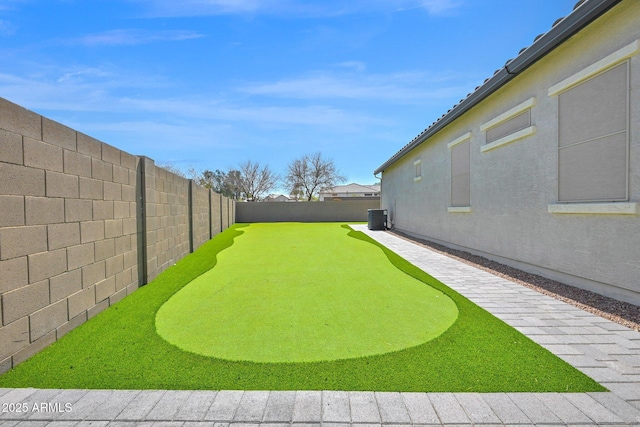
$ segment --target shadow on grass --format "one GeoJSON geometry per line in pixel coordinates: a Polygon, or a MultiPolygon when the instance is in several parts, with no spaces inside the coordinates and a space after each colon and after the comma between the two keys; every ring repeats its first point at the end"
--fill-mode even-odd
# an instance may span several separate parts
{"type": "Polygon", "coordinates": [[[572,392],[605,391],[600,385],[424,272],[363,234],[346,226],[349,236],[378,246],[395,266],[407,274],[447,294],[459,307],[459,319],[441,336],[420,346],[378,356],[318,363],[259,363],[226,361],[185,352],[169,344],[156,334],[154,321],[156,312],[172,295],[192,280],[215,266],[217,253],[232,246],[247,224],[236,224],[161,274],[158,278],[78,328],[42,352],[0,377],[0,387],[141,389],[234,389],[257,390],[356,390],[446,392],[572,392]]]}

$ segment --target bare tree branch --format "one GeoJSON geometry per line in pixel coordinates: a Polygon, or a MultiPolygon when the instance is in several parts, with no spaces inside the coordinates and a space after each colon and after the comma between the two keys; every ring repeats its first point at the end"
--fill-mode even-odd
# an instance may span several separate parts
{"type": "Polygon", "coordinates": [[[321,191],[333,187],[347,179],[340,174],[332,160],[322,158],[321,152],[318,152],[311,155],[306,155],[289,163],[287,176],[285,178],[285,184],[291,193],[302,191],[309,202],[321,191]]]}
{"type": "Polygon", "coordinates": [[[263,196],[274,188],[279,179],[277,175],[270,170],[268,166],[261,167],[259,163],[255,163],[251,161],[246,161],[239,166],[239,178],[237,184],[238,188],[245,196],[250,201],[255,201],[260,200],[263,196]]]}
{"type": "Polygon", "coordinates": [[[172,164],[168,163],[156,162],[156,166],[166,170],[178,176],[188,179],[187,172],[185,172],[180,168],[172,164]]]}

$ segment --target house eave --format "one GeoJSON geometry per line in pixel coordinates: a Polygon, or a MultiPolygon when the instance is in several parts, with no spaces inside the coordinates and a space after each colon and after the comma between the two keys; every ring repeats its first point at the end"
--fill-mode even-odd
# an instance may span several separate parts
{"type": "Polygon", "coordinates": [[[538,61],[561,44],[623,0],[587,0],[578,6],[568,15],[560,20],[547,32],[537,37],[533,44],[521,51],[519,55],[507,63],[473,92],[405,146],[374,171],[375,176],[393,164],[492,94],[505,85],[523,71],[538,61]]]}

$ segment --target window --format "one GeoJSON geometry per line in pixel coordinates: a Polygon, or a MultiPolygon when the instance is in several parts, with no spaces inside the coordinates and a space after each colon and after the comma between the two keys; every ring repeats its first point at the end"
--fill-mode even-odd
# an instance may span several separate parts
{"type": "Polygon", "coordinates": [[[536,98],[531,98],[516,106],[486,123],[484,123],[479,129],[485,133],[486,139],[486,144],[481,147],[481,151],[485,152],[532,135],[535,133],[536,129],[532,124],[531,111],[536,102],[536,98]]]}
{"type": "Polygon", "coordinates": [[[414,162],[415,173],[414,178],[414,182],[420,181],[422,179],[421,164],[421,160],[419,159],[415,161],[414,162]]]}
{"type": "Polygon", "coordinates": [[[629,62],[625,61],[572,87],[558,95],[558,202],[587,202],[624,201],[628,200],[628,154],[629,124],[629,62]]]}
{"type": "Polygon", "coordinates": [[[558,198],[559,204],[548,205],[549,212],[564,214],[635,214],[640,211],[640,204],[628,202],[629,104],[629,58],[640,52],[640,40],[636,40],[548,89],[548,96],[558,96],[558,198]]]}
{"type": "Polygon", "coordinates": [[[531,126],[531,110],[528,109],[523,112],[497,126],[496,126],[486,131],[486,143],[492,143],[506,136],[531,126]]]}
{"type": "Polygon", "coordinates": [[[449,209],[450,212],[468,212],[470,204],[470,144],[471,134],[470,132],[448,144],[451,154],[451,205],[449,209]]]}

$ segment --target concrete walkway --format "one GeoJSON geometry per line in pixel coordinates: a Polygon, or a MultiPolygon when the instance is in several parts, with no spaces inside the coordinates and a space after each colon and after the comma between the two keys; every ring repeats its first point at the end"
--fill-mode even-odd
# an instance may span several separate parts
{"type": "Polygon", "coordinates": [[[595,379],[612,391],[604,393],[400,393],[317,391],[270,392],[264,391],[148,391],[0,389],[0,426],[131,426],[138,425],[161,426],[185,426],[248,427],[261,425],[273,427],[288,426],[370,427],[383,425],[510,426],[640,426],[640,333],[634,331],[501,278],[384,232],[369,231],[365,225],[353,226],[366,233],[595,379]]]}

